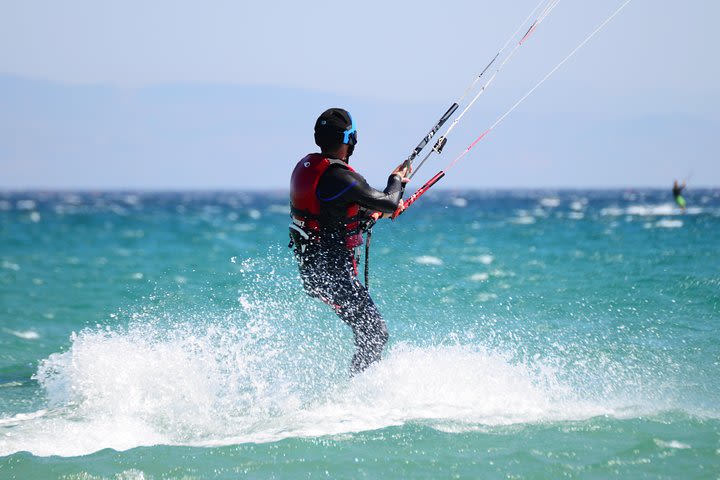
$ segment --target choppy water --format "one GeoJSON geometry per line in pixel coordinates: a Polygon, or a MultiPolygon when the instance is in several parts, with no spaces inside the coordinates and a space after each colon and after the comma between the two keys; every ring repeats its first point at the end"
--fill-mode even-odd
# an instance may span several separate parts
{"type": "Polygon", "coordinates": [[[527,478],[719,478],[720,463],[720,190],[687,191],[688,211],[681,214],[666,191],[432,191],[398,220],[377,225],[373,234],[370,290],[387,320],[391,338],[382,363],[350,380],[351,333],[326,306],[303,295],[287,245],[287,193],[0,193],[0,478],[527,478]]]}

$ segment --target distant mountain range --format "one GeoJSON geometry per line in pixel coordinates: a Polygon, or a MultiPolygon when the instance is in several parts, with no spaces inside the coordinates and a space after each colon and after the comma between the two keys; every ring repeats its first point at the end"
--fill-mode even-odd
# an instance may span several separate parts
{"type": "MultiPolygon", "coordinates": [[[[329,106],[344,106],[353,113],[359,130],[359,144],[352,162],[374,185],[381,187],[389,170],[405,158],[449,105],[388,103],[375,100],[275,87],[211,85],[173,85],[139,88],[64,85],[6,75],[0,77],[0,189],[48,188],[69,189],[286,189],[290,170],[300,156],[315,150],[311,133],[316,116],[329,106]]],[[[696,184],[720,185],[714,140],[720,126],[716,116],[709,121],[701,116],[634,112],[572,113],[553,111],[551,97],[559,92],[548,90],[540,103],[547,107],[515,111],[448,174],[444,187],[562,187],[665,186],[674,179],[692,175],[696,184]]],[[[420,177],[429,176],[454,158],[518,98],[498,89],[494,98],[480,103],[460,124],[441,158],[434,158],[420,177]]]]}

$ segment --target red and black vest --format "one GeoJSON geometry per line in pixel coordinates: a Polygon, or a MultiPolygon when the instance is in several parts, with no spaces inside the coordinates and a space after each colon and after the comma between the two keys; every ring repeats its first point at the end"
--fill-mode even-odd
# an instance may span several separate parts
{"type": "MultiPolygon", "coordinates": [[[[293,225],[301,229],[312,238],[319,238],[323,231],[322,205],[317,195],[317,188],[321,177],[330,166],[334,165],[354,171],[348,164],[340,160],[329,159],[318,153],[308,155],[298,162],[291,176],[290,195],[292,222],[291,227],[296,229],[293,225]]],[[[360,208],[358,204],[349,204],[342,222],[344,226],[345,244],[347,248],[351,250],[363,243],[361,228],[358,216],[360,208]]]]}

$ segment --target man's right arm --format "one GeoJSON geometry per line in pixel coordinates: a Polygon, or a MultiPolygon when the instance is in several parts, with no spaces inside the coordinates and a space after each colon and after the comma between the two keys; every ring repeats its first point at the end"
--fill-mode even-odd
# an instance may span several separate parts
{"type": "Polygon", "coordinates": [[[341,167],[335,167],[327,170],[321,179],[317,191],[320,202],[327,202],[341,200],[346,203],[356,203],[369,210],[392,214],[397,208],[402,196],[402,180],[400,175],[394,174],[389,177],[387,185],[384,191],[376,190],[369,185],[361,174],[341,167]]]}

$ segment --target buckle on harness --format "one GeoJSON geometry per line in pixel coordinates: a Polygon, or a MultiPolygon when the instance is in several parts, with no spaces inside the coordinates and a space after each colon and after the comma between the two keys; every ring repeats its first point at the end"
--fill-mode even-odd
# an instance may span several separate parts
{"type": "Polygon", "coordinates": [[[292,222],[288,225],[290,229],[295,231],[299,233],[304,240],[309,240],[309,236],[301,227],[296,224],[294,218],[292,222]]]}
{"type": "Polygon", "coordinates": [[[297,243],[300,249],[300,253],[304,253],[307,247],[310,238],[308,234],[298,225],[296,220],[294,217],[292,222],[289,225],[290,231],[290,242],[288,246],[290,249],[297,243]],[[293,235],[293,232],[300,236],[300,239],[296,239],[293,235]]]}

